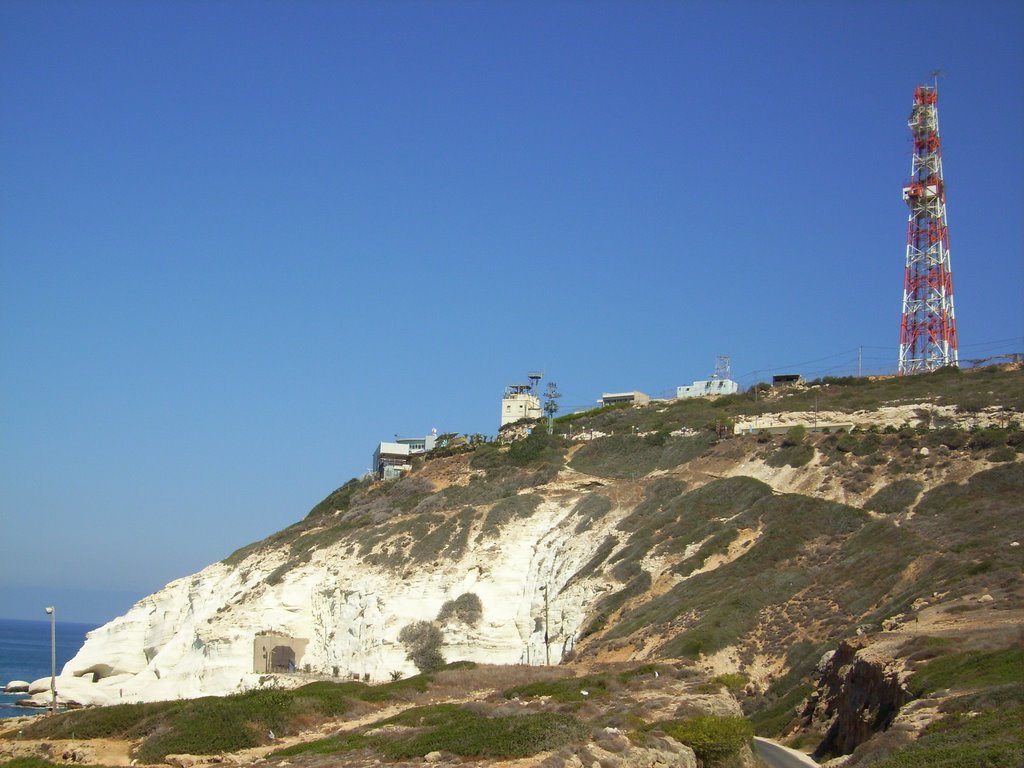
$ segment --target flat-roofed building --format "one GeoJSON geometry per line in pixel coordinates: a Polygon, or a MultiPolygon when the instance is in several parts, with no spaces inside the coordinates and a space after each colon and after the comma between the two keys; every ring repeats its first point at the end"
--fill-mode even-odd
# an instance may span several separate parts
{"type": "Polygon", "coordinates": [[[540,419],[543,415],[540,399],[533,384],[516,384],[507,386],[502,401],[500,427],[525,419],[540,419]]]}
{"type": "Polygon", "coordinates": [[[650,398],[647,394],[637,391],[617,393],[603,393],[599,403],[604,406],[627,403],[634,405],[644,405],[650,403],[650,398]]]}
{"type": "Polygon", "coordinates": [[[409,445],[398,442],[380,442],[373,455],[373,471],[380,479],[393,479],[399,477],[403,471],[407,471],[411,469],[409,445]]]}
{"type": "Polygon", "coordinates": [[[677,398],[709,397],[723,395],[734,394],[738,392],[738,383],[730,379],[712,377],[711,379],[694,381],[692,385],[677,387],[677,398]]]}

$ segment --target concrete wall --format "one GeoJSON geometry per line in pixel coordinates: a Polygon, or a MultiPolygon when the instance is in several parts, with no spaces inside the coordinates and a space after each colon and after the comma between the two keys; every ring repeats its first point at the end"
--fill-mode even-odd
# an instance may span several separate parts
{"type": "Polygon", "coordinates": [[[524,418],[537,419],[543,417],[539,396],[526,394],[515,394],[502,399],[500,427],[512,423],[524,418]]]}
{"type": "Polygon", "coordinates": [[[288,671],[286,663],[282,663],[285,658],[294,657],[294,669],[301,669],[302,659],[309,641],[304,639],[272,634],[258,635],[254,638],[253,671],[261,674],[288,671]],[[275,668],[273,661],[275,657],[275,649],[277,649],[277,659],[281,668],[275,668]]]}

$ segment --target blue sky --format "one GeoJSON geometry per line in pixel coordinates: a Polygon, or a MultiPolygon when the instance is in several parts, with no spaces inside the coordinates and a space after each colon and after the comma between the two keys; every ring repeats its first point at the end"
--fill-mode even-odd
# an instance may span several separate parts
{"type": "Polygon", "coordinates": [[[910,170],[909,114],[914,86],[941,67],[940,108],[961,358],[1023,350],[1021,212],[1024,208],[1024,6],[1017,2],[781,2],[63,2],[6,0],[0,11],[0,616],[36,618],[53,602],[66,620],[105,621],[126,610],[134,600],[300,518],[329,491],[366,469],[376,440],[431,430],[495,433],[502,389],[536,367],[559,383],[565,407],[593,403],[603,392],[638,389],[657,396],[712,372],[716,354],[731,354],[735,376],[745,385],[783,368],[812,375],[855,372],[861,345],[865,372],[895,368],[906,229],[901,187],[910,170]]]}

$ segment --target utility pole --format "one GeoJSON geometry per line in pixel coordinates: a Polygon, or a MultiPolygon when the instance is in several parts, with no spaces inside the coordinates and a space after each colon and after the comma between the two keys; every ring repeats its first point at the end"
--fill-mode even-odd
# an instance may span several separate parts
{"type": "Polygon", "coordinates": [[[56,671],[55,632],[55,607],[51,606],[45,608],[45,613],[49,615],[51,620],[51,679],[50,684],[52,705],[51,703],[51,714],[57,714],[57,696],[55,683],[56,671]]]}

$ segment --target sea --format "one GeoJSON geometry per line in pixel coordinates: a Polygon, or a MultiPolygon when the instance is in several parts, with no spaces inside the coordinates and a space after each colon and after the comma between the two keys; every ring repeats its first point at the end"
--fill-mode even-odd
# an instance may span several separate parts
{"type": "MultiPolygon", "coordinates": [[[[18,680],[31,682],[51,675],[51,633],[50,621],[0,619],[0,692],[9,681],[18,680]]],[[[56,621],[56,667],[58,675],[64,665],[79,651],[85,640],[86,633],[99,625],[56,621]]],[[[40,713],[46,710],[14,706],[14,701],[27,698],[26,694],[0,694],[0,718],[40,713]]]]}

